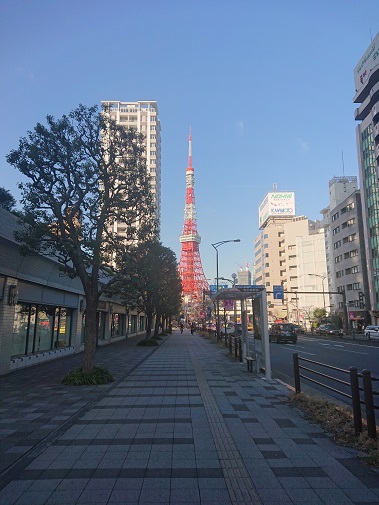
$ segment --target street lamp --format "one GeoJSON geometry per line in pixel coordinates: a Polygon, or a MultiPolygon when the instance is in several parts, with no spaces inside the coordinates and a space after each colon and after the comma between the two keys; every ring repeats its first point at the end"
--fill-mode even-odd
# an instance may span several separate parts
{"type": "Polygon", "coordinates": [[[319,274],[312,274],[310,273],[307,275],[312,276],[313,276],[321,278],[322,282],[323,301],[324,310],[325,316],[326,314],[326,310],[325,297],[324,282],[326,278],[327,277],[319,274]]]}
{"type": "MultiPolygon", "coordinates": [[[[231,275],[232,279],[233,280],[222,277],[219,279],[224,280],[225,280],[231,283],[234,289],[237,279],[237,274],[233,273],[231,275]]],[[[236,308],[237,300],[234,300],[233,302],[234,314],[234,323],[237,324],[237,313],[236,308]]]]}
{"type": "MultiPolygon", "coordinates": [[[[219,274],[218,253],[218,248],[222,245],[231,242],[240,242],[240,239],[234,239],[232,240],[228,240],[217,242],[213,244],[211,244],[212,246],[216,251],[216,293],[218,293],[219,285],[219,274]]],[[[219,301],[217,298],[217,341],[219,341],[220,333],[220,328],[219,307],[219,301]]]]}

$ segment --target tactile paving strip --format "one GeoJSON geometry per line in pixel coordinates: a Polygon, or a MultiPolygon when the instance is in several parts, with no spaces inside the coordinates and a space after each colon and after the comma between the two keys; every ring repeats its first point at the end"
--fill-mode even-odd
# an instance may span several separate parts
{"type": "Polygon", "coordinates": [[[228,429],[224,421],[223,416],[218,406],[208,385],[202,369],[192,349],[190,347],[190,353],[200,392],[204,403],[204,407],[209,421],[210,427],[219,458],[224,477],[227,484],[228,490],[233,504],[244,505],[262,505],[262,502],[248,473],[243,461],[228,429]]]}

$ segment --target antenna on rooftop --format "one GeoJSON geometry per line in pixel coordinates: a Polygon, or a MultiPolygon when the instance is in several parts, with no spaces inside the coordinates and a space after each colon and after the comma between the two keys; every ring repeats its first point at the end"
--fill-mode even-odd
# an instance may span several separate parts
{"type": "Polygon", "coordinates": [[[342,152],[342,162],[343,176],[345,175],[344,166],[344,162],[343,149],[342,152]]]}

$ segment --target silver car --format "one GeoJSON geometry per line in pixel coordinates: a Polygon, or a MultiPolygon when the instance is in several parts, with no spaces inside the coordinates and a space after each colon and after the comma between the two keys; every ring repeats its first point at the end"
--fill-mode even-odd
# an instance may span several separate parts
{"type": "Polygon", "coordinates": [[[379,326],[377,325],[368,325],[365,329],[365,335],[369,338],[367,339],[375,338],[379,338],[379,326]]]}

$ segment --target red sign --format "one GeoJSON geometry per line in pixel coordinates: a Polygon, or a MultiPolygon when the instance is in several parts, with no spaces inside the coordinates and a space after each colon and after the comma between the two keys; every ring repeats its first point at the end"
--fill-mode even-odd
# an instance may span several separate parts
{"type": "Polygon", "coordinates": [[[234,304],[233,300],[224,300],[224,306],[225,310],[233,310],[234,304]]]}

